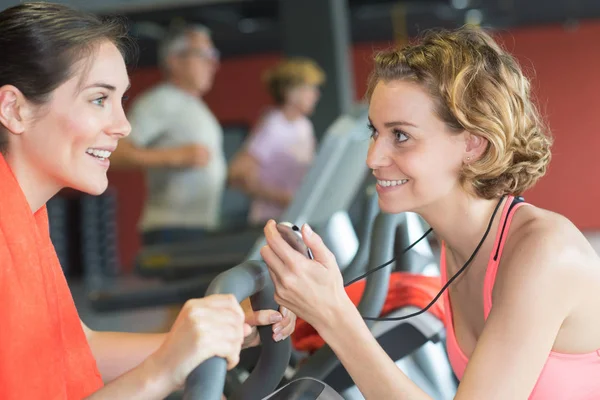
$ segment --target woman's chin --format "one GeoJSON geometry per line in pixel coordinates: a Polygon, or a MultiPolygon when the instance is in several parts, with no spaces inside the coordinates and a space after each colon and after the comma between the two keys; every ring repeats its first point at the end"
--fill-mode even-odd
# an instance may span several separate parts
{"type": "Polygon", "coordinates": [[[95,180],[91,181],[86,181],[86,182],[71,186],[74,189],[85,193],[93,196],[97,196],[103,194],[106,190],[108,186],[108,180],[105,176],[104,179],[100,179],[96,178],[95,180]]]}
{"type": "Polygon", "coordinates": [[[402,201],[391,201],[388,199],[383,200],[380,196],[378,202],[379,208],[381,212],[389,214],[399,214],[405,212],[410,211],[410,207],[402,201]]]}
{"type": "Polygon", "coordinates": [[[398,214],[406,212],[415,212],[421,208],[424,203],[424,199],[420,196],[416,196],[413,192],[404,188],[393,188],[390,190],[386,190],[385,188],[382,190],[378,190],[378,203],[380,211],[389,214],[398,214]]]}

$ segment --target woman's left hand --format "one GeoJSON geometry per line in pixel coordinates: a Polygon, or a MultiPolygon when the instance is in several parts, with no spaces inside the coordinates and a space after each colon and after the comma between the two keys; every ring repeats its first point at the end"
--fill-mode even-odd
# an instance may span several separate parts
{"type": "Polygon", "coordinates": [[[287,308],[316,328],[320,324],[330,321],[333,314],[337,312],[348,298],[344,289],[342,276],[334,256],[324,244],[321,238],[307,225],[302,226],[302,234],[304,242],[312,251],[315,260],[309,259],[291,247],[282,237],[276,227],[276,223],[271,219],[264,228],[267,244],[261,250],[261,254],[267,265],[275,287],[275,300],[282,306],[287,308]]]}

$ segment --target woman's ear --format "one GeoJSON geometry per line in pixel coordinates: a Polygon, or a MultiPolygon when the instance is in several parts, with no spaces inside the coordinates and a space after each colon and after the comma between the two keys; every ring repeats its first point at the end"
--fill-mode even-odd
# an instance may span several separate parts
{"type": "Polygon", "coordinates": [[[473,134],[467,131],[465,154],[465,163],[469,164],[470,163],[479,160],[483,155],[488,147],[489,141],[485,138],[479,135],[473,134]]]}
{"type": "Polygon", "coordinates": [[[0,122],[11,134],[21,134],[25,129],[24,117],[27,112],[28,103],[20,90],[11,85],[6,85],[1,87],[0,88],[0,122]]]}

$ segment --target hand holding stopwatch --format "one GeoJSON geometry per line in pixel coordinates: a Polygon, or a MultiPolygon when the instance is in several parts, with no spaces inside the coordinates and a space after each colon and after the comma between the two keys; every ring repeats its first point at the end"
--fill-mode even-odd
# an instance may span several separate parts
{"type": "Polygon", "coordinates": [[[302,235],[299,228],[295,225],[291,223],[287,222],[281,222],[276,225],[278,231],[285,241],[293,248],[308,258],[313,260],[313,255],[310,249],[306,245],[303,240],[302,235]]]}

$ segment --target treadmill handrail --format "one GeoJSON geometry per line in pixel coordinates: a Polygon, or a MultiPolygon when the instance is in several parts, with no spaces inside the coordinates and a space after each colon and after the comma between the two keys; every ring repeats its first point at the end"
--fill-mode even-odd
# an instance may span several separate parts
{"type": "MultiPolygon", "coordinates": [[[[404,214],[391,214],[379,213],[375,220],[373,228],[374,234],[370,244],[369,265],[369,270],[376,268],[391,260],[394,256],[394,242],[393,238],[399,221],[406,217],[404,214]]],[[[386,300],[388,292],[390,277],[394,267],[394,263],[391,263],[379,271],[373,273],[366,277],[366,285],[357,308],[362,316],[375,317],[380,315],[386,300]]],[[[374,321],[365,321],[369,327],[372,327],[374,321]]]]}
{"type": "MultiPolygon", "coordinates": [[[[404,215],[379,213],[373,225],[373,233],[370,251],[369,270],[373,269],[391,259],[393,255],[393,239],[398,220],[404,215]]],[[[386,299],[393,265],[391,264],[366,277],[365,289],[358,307],[361,315],[378,316],[382,309],[386,299]]],[[[313,354],[298,370],[293,378],[312,377],[323,381],[333,370],[339,362],[337,356],[326,342],[322,347],[313,354]]],[[[367,324],[371,327],[373,322],[367,320],[367,324]]]]}
{"type": "MultiPolygon", "coordinates": [[[[261,261],[247,261],[218,275],[212,282],[206,292],[206,296],[213,294],[233,294],[238,301],[251,296],[253,309],[279,309],[274,299],[274,290],[266,265],[261,261]]],[[[260,358],[248,379],[244,382],[239,391],[233,394],[229,399],[253,399],[265,397],[274,391],[281,380],[288,364],[291,352],[291,343],[289,338],[276,343],[272,338],[272,330],[270,326],[258,327],[262,345],[260,358]]],[[[214,357],[207,360],[193,370],[187,378],[183,396],[184,400],[220,400],[223,392],[227,367],[225,358],[214,357]]]]}
{"type": "Polygon", "coordinates": [[[365,202],[361,210],[363,218],[359,233],[359,247],[353,259],[343,272],[343,277],[345,282],[354,278],[364,273],[368,263],[369,253],[374,221],[379,212],[378,200],[378,196],[376,191],[374,185],[368,185],[366,189],[365,202]]]}

